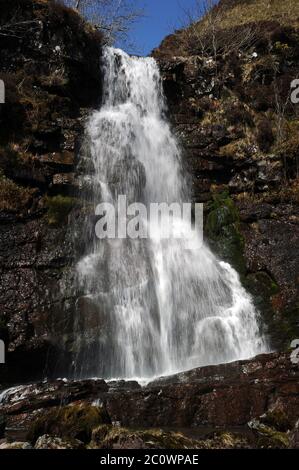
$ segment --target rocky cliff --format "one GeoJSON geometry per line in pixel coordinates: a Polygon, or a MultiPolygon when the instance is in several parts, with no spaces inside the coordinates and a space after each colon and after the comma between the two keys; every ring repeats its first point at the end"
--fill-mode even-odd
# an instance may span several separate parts
{"type": "Polygon", "coordinates": [[[291,339],[298,337],[298,322],[299,226],[298,169],[299,147],[299,106],[290,102],[291,83],[299,74],[298,60],[299,10],[297,1],[235,0],[223,0],[202,20],[166,38],[152,54],[159,62],[164,78],[164,87],[169,105],[169,115],[183,150],[185,167],[192,177],[194,201],[205,203],[205,226],[206,236],[211,246],[221,257],[230,261],[241,274],[243,282],[252,293],[266,325],[273,347],[280,348],[288,346],[291,339]]]}
{"type": "Polygon", "coordinates": [[[0,429],[0,438],[5,435],[6,439],[1,448],[29,448],[33,446],[37,448],[138,448],[146,449],[155,448],[169,449],[196,448],[200,449],[219,448],[281,448],[298,447],[299,368],[297,364],[291,364],[289,354],[276,354],[259,356],[252,360],[201,368],[155,381],[142,388],[137,382],[116,381],[107,383],[102,380],[91,380],[76,382],[61,380],[21,386],[7,391],[0,395],[0,412],[2,416],[2,434],[0,429]]]}
{"type": "MultiPolygon", "coordinates": [[[[0,107],[0,339],[4,338],[7,348],[7,364],[0,366],[0,438],[7,437],[1,448],[133,448],[298,447],[298,365],[290,361],[289,353],[275,353],[236,363],[201,368],[154,382],[143,388],[135,382],[106,382],[102,380],[73,382],[59,380],[20,386],[5,392],[6,384],[28,382],[58,374],[62,356],[69,362],[66,351],[72,350],[72,314],[76,298],[67,287],[72,281],[72,265],[81,248],[72,233],[82,231],[81,205],[77,190],[81,187],[80,148],[86,116],[101,100],[101,60],[102,36],[72,11],[45,0],[0,0],[0,78],[6,85],[6,103],[0,107]],[[188,435],[150,429],[136,432],[135,427],[154,427],[189,428],[188,435]]],[[[191,175],[194,201],[205,202],[205,237],[217,253],[236,267],[260,310],[273,346],[283,350],[298,333],[298,177],[299,131],[298,106],[290,102],[290,82],[299,75],[298,4],[293,0],[282,2],[261,0],[225,0],[202,21],[167,38],[154,53],[160,65],[169,106],[169,116],[183,150],[185,171],[191,175]]]]}
{"type": "Polygon", "coordinates": [[[74,258],[73,238],[68,223],[71,213],[75,222],[80,203],[76,198],[76,186],[79,182],[76,166],[85,120],[89,113],[101,100],[101,80],[100,67],[102,40],[101,34],[84,22],[77,13],[59,5],[43,0],[0,0],[0,77],[4,82],[6,90],[6,102],[0,106],[0,257],[1,261],[0,312],[0,338],[4,339],[7,347],[6,366],[1,365],[1,381],[23,381],[51,373],[46,364],[54,368],[64,341],[61,335],[72,329],[71,310],[73,299],[63,297],[61,292],[74,258]]]}
{"type": "MultiPolygon", "coordinates": [[[[299,14],[297,2],[271,2],[271,9],[266,0],[221,1],[213,13],[199,22],[168,37],[154,53],[160,65],[169,107],[169,116],[183,151],[185,171],[191,175],[194,201],[205,202],[205,229],[207,241],[221,257],[230,261],[241,274],[243,283],[251,291],[263,317],[273,347],[283,349],[289,346],[290,340],[298,337],[298,223],[299,219],[298,178],[299,131],[298,106],[290,102],[290,83],[299,74],[298,21],[299,14]]],[[[15,382],[58,373],[62,351],[67,363],[71,361],[65,351],[72,351],[73,311],[76,298],[66,286],[72,284],[71,267],[81,244],[74,245],[73,233],[83,225],[77,191],[81,184],[79,162],[80,147],[86,115],[101,101],[101,81],[100,64],[103,39],[100,33],[81,19],[74,11],[45,0],[0,0],[0,48],[1,52],[0,75],[6,86],[6,103],[0,106],[0,251],[1,261],[0,334],[7,346],[7,366],[0,365],[2,382],[15,382]]]]}

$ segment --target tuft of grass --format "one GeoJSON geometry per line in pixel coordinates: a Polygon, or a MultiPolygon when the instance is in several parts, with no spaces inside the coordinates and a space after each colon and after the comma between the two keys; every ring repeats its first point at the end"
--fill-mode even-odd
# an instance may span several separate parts
{"type": "Polygon", "coordinates": [[[33,423],[28,433],[28,438],[31,442],[35,442],[42,435],[47,434],[64,438],[78,439],[81,441],[86,443],[90,441],[93,429],[104,423],[110,423],[110,420],[104,408],[81,403],[78,404],[72,404],[61,408],[59,407],[54,407],[45,413],[33,423]]]}
{"type": "Polygon", "coordinates": [[[4,176],[2,172],[0,172],[0,211],[14,212],[18,212],[28,208],[31,202],[33,194],[35,190],[30,188],[26,188],[18,185],[15,182],[4,176]]]}
{"type": "Polygon", "coordinates": [[[58,195],[56,196],[46,198],[46,206],[48,207],[48,211],[47,216],[48,224],[54,226],[60,225],[65,222],[67,217],[74,205],[74,198],[67,196],[58,195]]]}
{"type": "Polygon", "coordinates": [[[227,4],[227,7],[223,8],[222,17],[222,28],[224,29],[242,25],[253,22],[272,21],[279,21],[281,24],[289,26],[293,25],[298,25],[299,13],[299,4],[297,0],[249,0],[245,2],[239,3],[232,7],[230,7],[230,2],[222,2],[227,4]]]}

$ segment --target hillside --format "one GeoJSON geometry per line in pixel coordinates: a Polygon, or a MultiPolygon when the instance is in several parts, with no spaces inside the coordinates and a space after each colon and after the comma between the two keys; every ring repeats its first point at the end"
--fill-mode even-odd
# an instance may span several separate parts
{"type": "Polygon", "coordinates": [[[298,280],[299,276],[299,105],[290,100],[291,83],[299,74],[299,6],[297,1],[224,0],[200,21],[168,37],[153,53],[160,69],[168,106],[167,117],[156,63],[149,58],[136,58],[114,48],[104,51],[104,36],[77,13],[50,0],[0,0],[0,78],[5,84],[6,98],[0,109],[0,346],[5,344],[5,363],[0,363],[0,449],[178,449],[299,448],[299,384],[298,349],[290,350],[290,342],[299,336],[298,280]],[[116,201],[117,195],[126,194],[133,201],[181,201],[188,181],[194,202],[204,203],[206,246],[195,251],[183,250],[181,241],[125,240],[99,240],[94,236],[99,212],[94,207],[102,200],[116,201]],[[237,272],[220,260],[229,261],[237,272]],[[183,167],[177,164],[182,154],[183,167]]]}
{"type": "MultiPolygon", "coordinates": [[[[255,40],[259,39],[263,42],[265,34],[276,32],[278,42],[279,33],[278,29],[287,30],[299,28],[299,3],[295,0],[286,0],[282,2],[278,0],[220,0],[220,2],[198,22],[194,21],[190,26],[177,31],[173,34],[165,38],[158,50],[160,55],[195,55],[202,52],[202,48],[212,48],[214,40],[220,48],[237,48],[238,44],[245,40],[248,35],[248,26],[254,32],[255,40]]],[[[196,9],[192,14],[196,16],[196,9]]],[[[252,40],[251,34],[249,39],[252,40]]]]}

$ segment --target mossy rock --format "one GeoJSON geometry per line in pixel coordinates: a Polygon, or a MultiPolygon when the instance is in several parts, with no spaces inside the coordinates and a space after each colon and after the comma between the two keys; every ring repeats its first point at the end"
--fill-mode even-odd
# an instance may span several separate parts
{"type": "Polygon", "coordinates": [[[246,288],[253,296],[255,305],[262,314],[265,326],[267,324],[267,332],[271,341],[271,345],[274,349],[283,350],[287,350],[292,340],[299,337],[299,304],[286,309],[279,307],[283,302],[282,294],[278,285],[271,277],[268,273],[261,271],[262,272],[252,273],[245,278],[243,283],[246,288]]]}
{"type": "Polygon", "coordinates": [[[88,448],[97,449],[111,449],[115,448],[130,449],[180,449],[188,449],[199,448],[200,442],[188,438],[180,433],[163,431],[158,429],[136,430],[131,430],[125,428],[102,425],[93,430],[91,442],[88,448]]]}
{"type": "Polygon", "coordinates": [[[280,289],[275,280],[271,278],[269,274],[263,271],[258,272],[249,274],[247,277],[247,282],[251,287],[251,289],[255,291],[256,295],[262,294],[263,297],[270,297],[279,293],[280,289]]]}
{"type": "Polygon", "coordinates": [[[284,432],[277,431],[276,429],[266,425],[257,420],[254,420],[249,423],[249,427],[251,428],[257,439],[257,446],[260,448],[290,448],[290,440],[288,434],[284,432]]]}
{"type": "Polygon", "coordinates": [[[269,411],[264,415],[260,418],[261,422],[267,426],[274,428],[278,431],[281,432],[285,432],[292,429],[294,427],[293,426],[289,418],[281,407],[277,407],[269,411]]]}
{"type": "Polygon", "coordinates": [[[277,333],[280,333],[280,336],[282,343],[283,348],[287,350],[290,346],[291,341],[299,337],[299,303],[293,307],[285,310],[284,310],[276,321],[277,333]]]}
{"type": "Polygon", "coordinates": [[[236,270],[241,274],[245,274],[245,261],[243,256],[244,248],[244,240],[240,232],[239,219],[239,213],[233,201],[227,192],[216,194],[213,195],[213,199],[208,208],[208,214],[205,225],[205,232],[213,250],[223,259],[231,263],[236,270]]]}
{"type": "Polygon", "coordinates": [[[218,433],[214,433],[212,437],[207,439],[202,442],[203,447],[207,449],[231,449],[250,448],[250,445],[246,437],[236,434],[229,432],[225,431],[218,433]]]}
{"type": "Polygon", "coordinates": [[[250,446],[246,438],[227,432],[215,433],[207,438],[199,440],[191,439],[179,432],[169,432],[158,429],[152,429],[134,430],[125,428],[102,425],[95,429],[92,434],[92,439],[88,447],[94,449],[111,449],[115,448],[128,449],[135,449],[139,448],[148,449],[215,449],[238,448],[249,448],[250,446]]]}
{"type": "Polygon", "coordinates": [[[94,406],[87,404],[73,404],[62,408],[58,407],[53,408],[35,421],[29,430],[28,438],[31,442],[35,443],[38,438],[46,434],[49,435],[63,438],[76,439],[86,443],[90,441],[93,429],[104,423],[110,423],[109,417],[105,409],[101,407],[94,406]]]}
{"type": "Polygon", "coordinates": [[[47,197],[45,203],[46,207],[48,208],[47,217],[48,224],[52,226],[57,226],[62,225],[65,221],[68,215],[74,206],[76,202],[74,198],[67,196],[58,195],[51,197],[47,197]]]}

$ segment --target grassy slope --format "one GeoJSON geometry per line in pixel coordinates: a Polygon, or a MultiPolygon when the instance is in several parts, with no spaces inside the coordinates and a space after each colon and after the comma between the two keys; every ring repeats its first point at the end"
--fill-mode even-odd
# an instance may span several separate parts
{"type": "Polygon", "coordinates": [[[243,1],[225,0],[220,2],[218,9],[222,10],[222,28],[228,28],[252,22],[273,20],[285,25],[299,25],[299,4],[298,0],[247,0],[243,1]]]}
{"type": "Polygon", "coordinates": [[[243,28],[246,24],[260,26],[262,32],[266,22],[277,22],[283,27],[291,27],[295,29],[299,29],[299,0],[220,0],[219,4],[214,7],[211,14],[206,15],[196,23],[177,31],[163,40],[161,46],[153,52],[153,54],[162,57],[179,55],[183,56],[188,55],[197,54],[196,46],[199,37],[211,35],[212,27],[216,29],[217,36],[222,33],[230,35],[230,31],[236,28],[243,28]]]}

